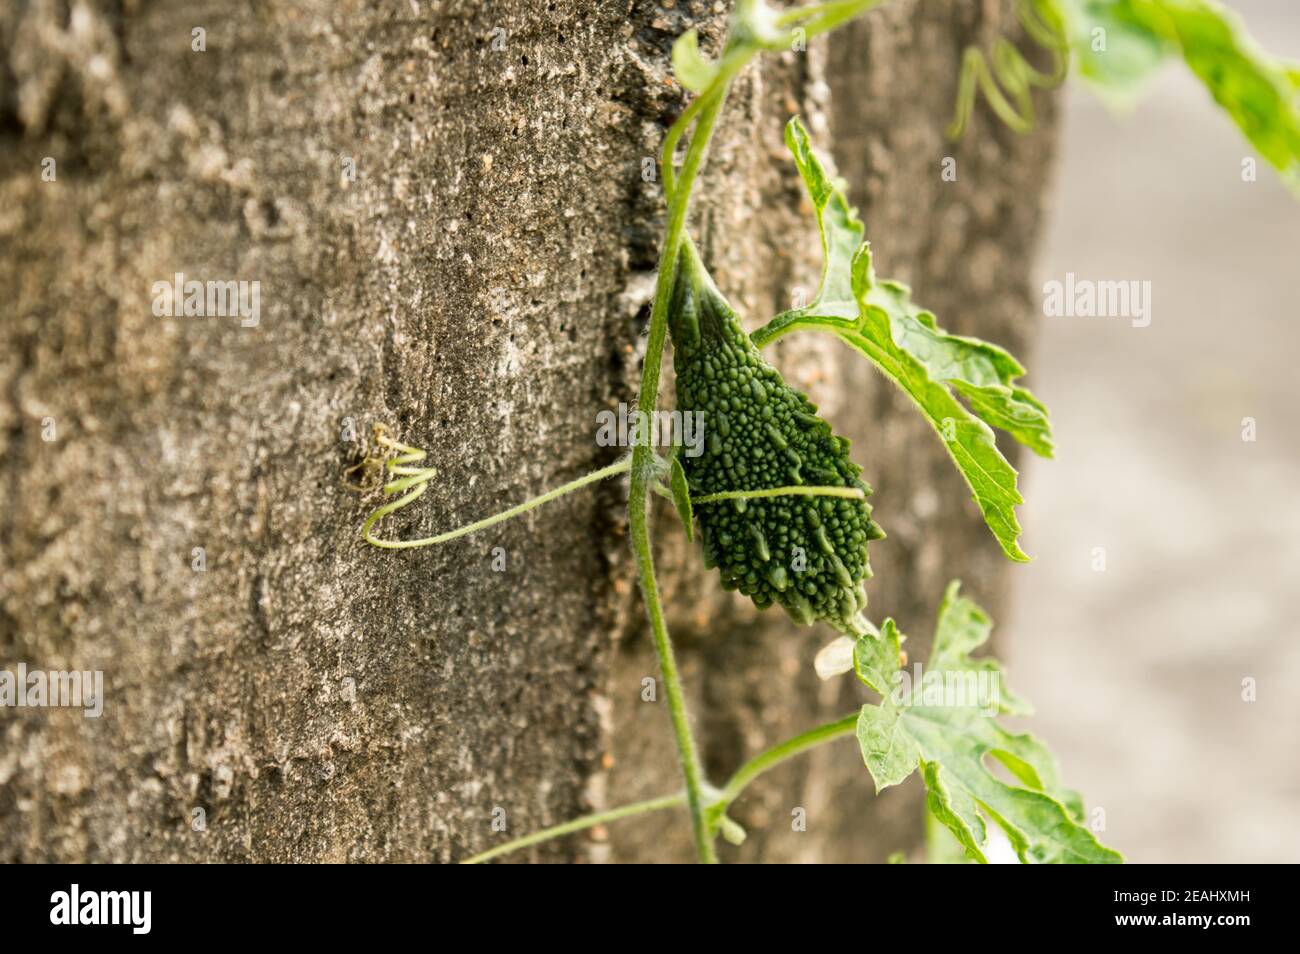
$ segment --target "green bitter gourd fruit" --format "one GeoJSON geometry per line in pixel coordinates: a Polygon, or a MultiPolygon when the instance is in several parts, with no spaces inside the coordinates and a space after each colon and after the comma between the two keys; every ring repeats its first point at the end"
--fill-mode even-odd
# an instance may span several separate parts
{"type": "MultiPolygon", "coordinates": [[[[683,242],[669,313],[679,411],[700,413],[704,438],[699,456],[679,455],[693,496],[797,486],[849,487],[870,495],[872,489],[860,479],[861,468],[849,458],[850,441],[834,435],[814,404],[765,361],[703,266],[689,237],[683,242]]],[[[867,604],[863,583],[870,576],[867,543],[884,536],[864,499],[825,496],[785,495],[774,497],[711,501],[695,505],[706,565],[718,567],[724,588],[746,593],[761,610],[778,602],[797,623],[808,624],[822,618],[842,632],[860,636],[871,629],[861,612],[867,604]]]]}

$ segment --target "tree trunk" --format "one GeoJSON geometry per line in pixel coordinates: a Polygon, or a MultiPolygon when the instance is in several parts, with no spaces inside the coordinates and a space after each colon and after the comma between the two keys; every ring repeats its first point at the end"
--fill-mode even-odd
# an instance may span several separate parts
{"type": "MultiPolygon", "coordinates": [[[[611,483],[438,548],[388,553],[365,546],[357,530],[378,499],[348,492],[339,479],[374,421],[427,452],[439,478],[419,501],[390,522],[388,535],[426,535],[470,521],[614,460],[621,449],[598,446],[596,412],[634,399],[664,204],[651,163],[666,128],[686,101],[667,68],[671,41],[691,24],[716,43],[724,18],[707,4],[392,2],[218,5],[35,0],[0,10],[0,336],[0,468],[9,501],[0,524],[0,664],[43,670],[103,670],[103,716],[56,708],[0,708],[0,861],[449,861],[578,814],[680,786],[662,687],[645,703],[642,680],[658,675],[637,598],[620,486],[611,483]],[[258,317],[155,317],[156,286],[186,280],[260,282],[258,317]]],[[[963,45],[1017,31],[1010,3],[893,1],[846,30],[751,67],[733,90],[692,219],[715,277],[753,327],[816,283],[817,235],[781,141],[782,122],[797,111],[852,185],[883,275],[905,279],[947,327],[1024,350],[1033,319],[1027,280],[1052,140],[1049,98],[1040,132],[1017,138],[981,110],[962,144],[945,142],[963,45]],[[957,182],[940,179],[942,157],[957,159],[957,182]]],[[[944,581],[960,575],[969,593],[997,610],[1007,566],[938,442],[901,398],[831,341],[805,337],[778,346],[775,361],[853,441],[889,539],[872,547],[871,616],[894,615],[922,652],[944,581]]],[[[796,627],[723,593],[669,518],[658,531],[662,580],[709,775],[717,782],[756,750],[861,703],[852,679],[820,684],[810,660],[833,633],[796,627]]],[[[874,861],[918,843],[921,804],[911,784],[877,797],[851,741],[840,741],[769,775],[732,812],[751,837],[729,860],[874,861]],[[792,831],[793,809],[805,809],[807,831],[792,831]]],[[[675,860],[690,857],[685,814],[668,812],[534,848],[515,859],[675,860]]]]}

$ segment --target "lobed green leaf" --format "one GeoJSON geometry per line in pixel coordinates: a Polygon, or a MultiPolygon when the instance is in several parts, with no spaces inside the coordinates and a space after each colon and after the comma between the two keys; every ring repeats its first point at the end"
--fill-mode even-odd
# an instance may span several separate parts
{"type": "Polygon", "coordinates": [[[786,126],[786,139],[813,204],[821,236],[823,267],[817,291],[811,304],[779,315],[752,336],[760,347],[795,329],[828,330],[866,357],[907,395],[939,434],[1006,556],[1018,561],[1029,559],[1017,542],[1021,530],[1013,508],[1023,502],[1017,487],[1017,473],[997,448],[990,424],[999,428],[1038,454],[1051,457],[1053,446],[1047,410],[1028,390],[1013,383],[1025,370],[1006,350],[978,339],[950,334],[939,328],[933,314],[915,305],[905,284],[876,280],[863,224],[845,196],[843,185],[829,176],[811,148],[807,132],[796,118],[786,126]]]}
{"type": "Polygon", "coordinates": [[[1002,671],[995,659],[972,659],[969,654],[987,641],[992,623],[976,604],[959,596],[959,583],[949,585],[941,606],[927,674],[919,685],[906,686],[901,673],[900,633],[892,620],[885,621],[880,638],[862,637],[855,648],[855,670],[860,678],[884,697],[878,705],[863,705],[856,728],[860,749],[878,790],[901,783],[919,768],[926,788],[928,809],[954,836],[973,860],[987,862],[988,819],[1002,829],[1023,863],[1117,863],[1122,856],[1101,844],[1082,822],[1083,808],[1079,795],[1062,787],[1052,754],[1031,735],[1011,733],[997,724],[996,714],[1027,711],[1025,704],[1002,689],[1002,671]],[[975,674],[980,674],[997,699],[971,697],[975,674]],[[998,763],[1015,781],[1004,781],[992,772],[991,763],[998,763]]]}

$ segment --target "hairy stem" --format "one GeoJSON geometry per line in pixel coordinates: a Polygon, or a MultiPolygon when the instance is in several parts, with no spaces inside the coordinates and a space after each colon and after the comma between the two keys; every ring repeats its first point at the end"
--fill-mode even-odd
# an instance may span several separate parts
{"type": "Polygon", "coordinates": [[[764,751],[743,765],[727,782],[722,792],[722,802],[727,805],[734,801],[753,780],[777,765],[809,749],[842,736],[855,732],[859,713],[854,713],[839,720],[816,727],[764,751]]]}
{"type": "Polygon", "coordinates": [[[405,549],[436,545],[467,535],[513,518],[590,484],[629,471],[632,458],[624,458],[616,463],[592,472],[525,502],[478,521],[438,535],[414,540],[385,540],[374,537],[371,532],[374,525],[385,516],[409,504],[426,490],[433,475],[433,470],[388,466],[391,473],[406,475],[404,479],[391,482],[384,487],[385,494],[399,492],[418,479],[420,484],[400,498],[378,508],[364,523],[362,533],[367,542],[377,547],[388,549],[405,549]]]}
{"type": "MultiPolygon", "coordinates": [[[[809,749],[855,732],[858,714],[854,713],[839,720],[818,726],[766,750],[744,764],[733,775],[708,807],[720,816],[754,780],[775,766],[809,749]]],[[[687,801],[684,791],[592,814],[515,839],[464,860],[464,864],[479,863],[514,851],[619,819],[680,806],[687,801]]]]}
{"type": "Polygon", "coordinates": [[[683,792],[639,802],[602,812],[592,814],[558,825],[543,829],[531,834],[508,842],[463,860],[460,864],[477,864],[514,851],[606,823],[641,814],[678,806],[686,800],[683,792]]]}
{"type": "Polygon", "coordinates": [[[863,500],[867,497],[861,489],[849,487],[796,485],[757,490],[727,491],[691,497],[692,505],[728,500],[778,497],[783,496],[821,496],[863,500]]]}
{"type": "Polygon", "coordinates": [[[805,31],[805,40],[832,30],[884,1],[882,0],[832,0],[832,2],[819,3],[791,10],[778,17],[776,21],[779,26],[788,26],[800,23],[805,31]]]}
{"type": "MultiPolygon", "coordinates": [[[[649,443],[639,444],[633,449],[629,513],[630,534],[637,561],[641,587],[663,680],[684,780],[697,857],[703,863],[716,863],[714,836],[705,818],[702,793],[703,777],[669,634],[665,622],[655,574],[648,522],[648,493],[655,474],[654,452],[649,443]]],[[[666,341],[668,307],[692,188],[726,94],[725,86],[700,112],[680,177],[670,197],[668,226],[661,252],[646,356],[637,408],[647,420],[656,409],[663,352],[666,341]]]]}

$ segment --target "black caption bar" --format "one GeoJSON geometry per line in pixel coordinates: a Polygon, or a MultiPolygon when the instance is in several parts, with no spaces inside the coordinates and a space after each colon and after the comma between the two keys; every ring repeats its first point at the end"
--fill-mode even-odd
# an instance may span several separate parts
{"type": "Polygon", "coordinates": [[[6,942],[31,937],[134,945],[158,940],[218,943],[291,936],[296,942],[374,941],[374,931],[419,931],[432,941],[432,930],[483,931],[498,944],[503,931],[522,931],[535,942],[559,923],[592,922],[639,931],[671,932],[671,911],[686,912],[705,904],[719,930],[770,929],[773,918],[788,919],[789,931],[814,930],[841,903],[846,925],[870,917],[872,947],[894,931],[901,941],[932,932],[934,941],[963,929],[958,922],[969,914],[972,937],[1012,936],[1029,927],[1059,938],[1131,934],[1177,936],[1182,943],[1195,934],[1221,943],[1261,927],[1277,932],[1290,926],[1279,902],[1288,895],[1291,872],[1280,867],[1192,866],[1057,867],[1031,872],[1010,867],[892,865],[867,867],[849,880],[834,875],[818,886],[816,874],[763,873],[750,866],[731,871],[664,872],[575,871],[568,885],[555,881],[564,874],[503,873],[457,867],[373,866],[52,866],[0,868],[0,909],[6,942]],[[647,890],[646,878],[668,879],[664,904],[652,923],[645,920],[660,889],[647,890]],[[611,892],[611,880],[628,879],[625,892],[611,892]]]}

